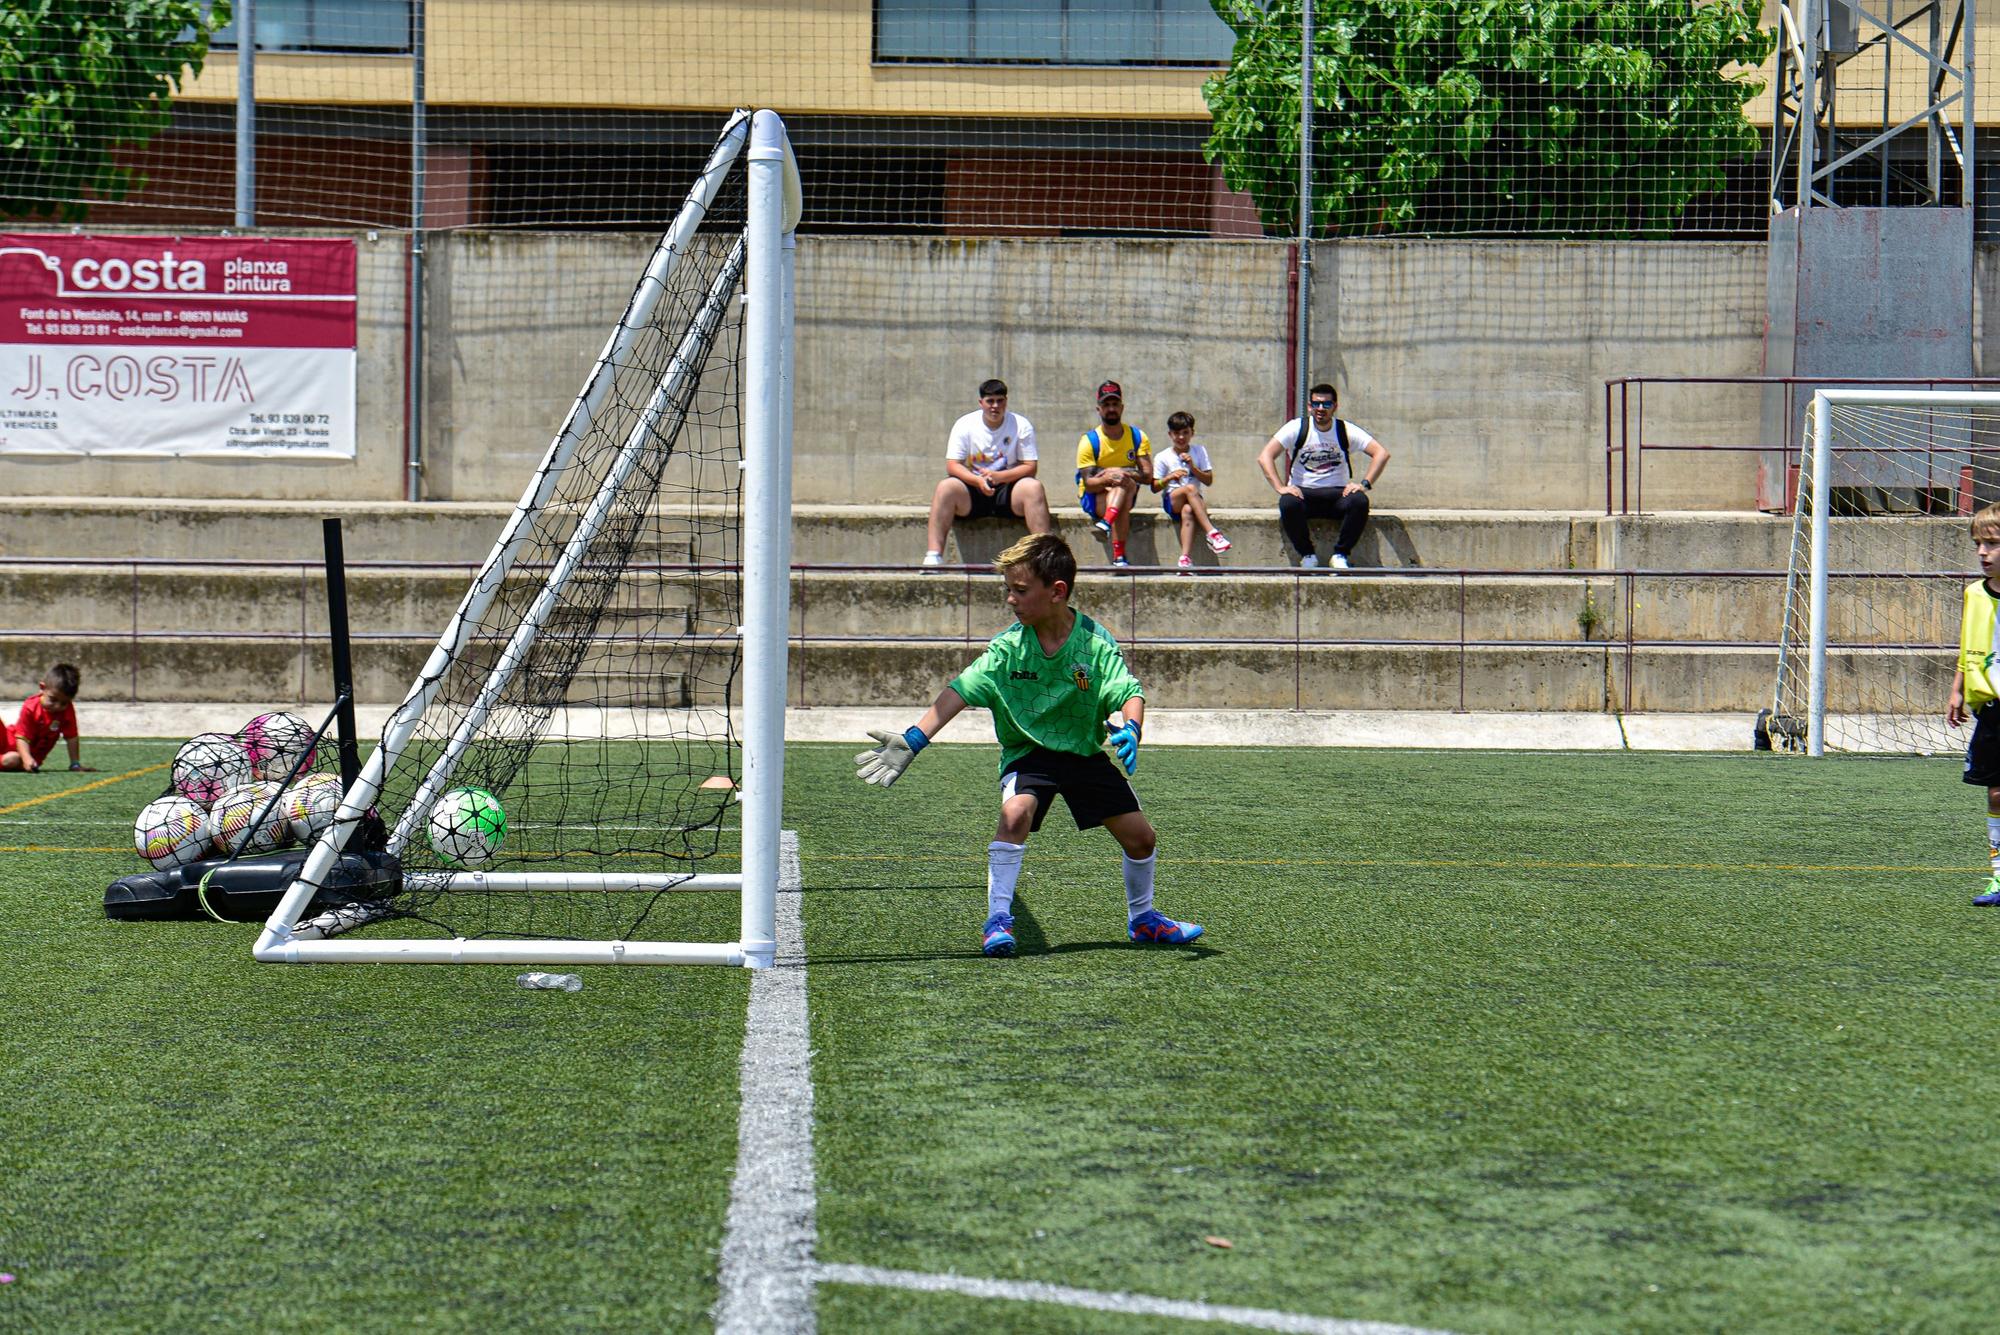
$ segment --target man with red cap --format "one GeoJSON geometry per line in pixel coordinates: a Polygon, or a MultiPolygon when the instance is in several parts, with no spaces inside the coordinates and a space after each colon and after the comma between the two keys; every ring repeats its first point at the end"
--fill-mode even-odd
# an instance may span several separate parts
{"type": "Polygon", "coordinates": [[[1110,539],[1113,566],[1127,567],[1126,542],[1129,534],[1130,512],[1141,486],[1150,486],[1150,441],[1142,429],[1123,423],[1123,390],[1117,381],[1107,379],[1097,387],[1096,402],[1100,425],[1081,436],[1077,453],[1077,484],[1080,503],[1097,533],[1110,539]]]}

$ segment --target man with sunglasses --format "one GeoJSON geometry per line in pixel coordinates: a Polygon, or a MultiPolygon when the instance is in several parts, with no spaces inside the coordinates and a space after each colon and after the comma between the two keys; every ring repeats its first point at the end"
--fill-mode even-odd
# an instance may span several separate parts
{"type": "Polygon", "coordinates": [[[1371,490],[1391,457],[1387,448],[1355,424],[1336,418],[1337,394],[1331,383],[1314,384],[1308,395],[1309,423],[1294,419],[1278,430],[1261,451],[1257,463],[1278,496],[1281,527],[1300,557],[1300,568],[1316,568],[1320,563],[1310,534],[1310,518],[1337,518],[1339,525],[1331,567],[1348,569],[1350,554],[1365,529],[1369,515],[1371,490]],[[1354,457],[1357,452],[1365,458],[1366,470],[1357,476],[1354,457]],[[1288,458],[1287,471],[1280,475],[1279,459],[1288,458]]]}

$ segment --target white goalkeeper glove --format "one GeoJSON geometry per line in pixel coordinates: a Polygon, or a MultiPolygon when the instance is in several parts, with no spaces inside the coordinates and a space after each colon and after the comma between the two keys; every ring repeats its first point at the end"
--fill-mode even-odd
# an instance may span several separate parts
{"type": "Polygon", "coordinates": [[[868,735],[878,743],[875,748],[856,754],[857,776],[864,782],[885,787],[892,786],[910,765],[916,754],[928,744],[929,740],[919,728],[912,726],[900,735],[871,730],[868,735]]]}
{"type": "Polygon", "coordinates": [[[1131,777],[1136,771],[1137,757],[1142,730],[1138,719],[1128,720],[1109,734],[1108,739],[1126,775],[1131,777]]]}

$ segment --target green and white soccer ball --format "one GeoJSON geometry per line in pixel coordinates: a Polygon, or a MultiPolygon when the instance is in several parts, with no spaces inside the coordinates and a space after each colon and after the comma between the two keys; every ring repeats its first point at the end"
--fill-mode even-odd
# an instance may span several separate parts
{"type": "Polygon", "coordinates": [[[430,843],[435,852],[448,863],[464,867],[479,867],[490,861],[506,834],[506,817],[501,805],[491,793],[481,788],[465,787],[448,790],[440,795],[430,810],[427,823],[430,843]]]}
{"type": "Polygon", "coordinates": [[[209,815],[198,803],[189,798],[176,794],[159,798],[142,809],[135,820],[134,835],[136,851],[158,870],[167,870],[199,859],[206,853],[209,841],[209,815]]]}

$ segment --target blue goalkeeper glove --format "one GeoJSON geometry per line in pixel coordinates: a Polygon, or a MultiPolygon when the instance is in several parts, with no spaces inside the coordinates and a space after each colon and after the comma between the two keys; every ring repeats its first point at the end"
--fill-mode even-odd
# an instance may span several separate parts
{"type": "Polygon", "coordinates": [[[913,726],[900,735],[871,730],[869,734],[879,745],[855,756],[858,777],[864,782],[885,787],[892,786],[908,767],[916,755],[930,741],[919,728],[913,726]]]}
{"type": "Polygon", "coordinates": [[[1131,776],[1136,772],[1137,758],[1141,735],[1141,726],[1138,720],[1132,719],[1124,722],[1121,726],[1110,733],[1108,738],[1126,775],[1131,776]]]}

